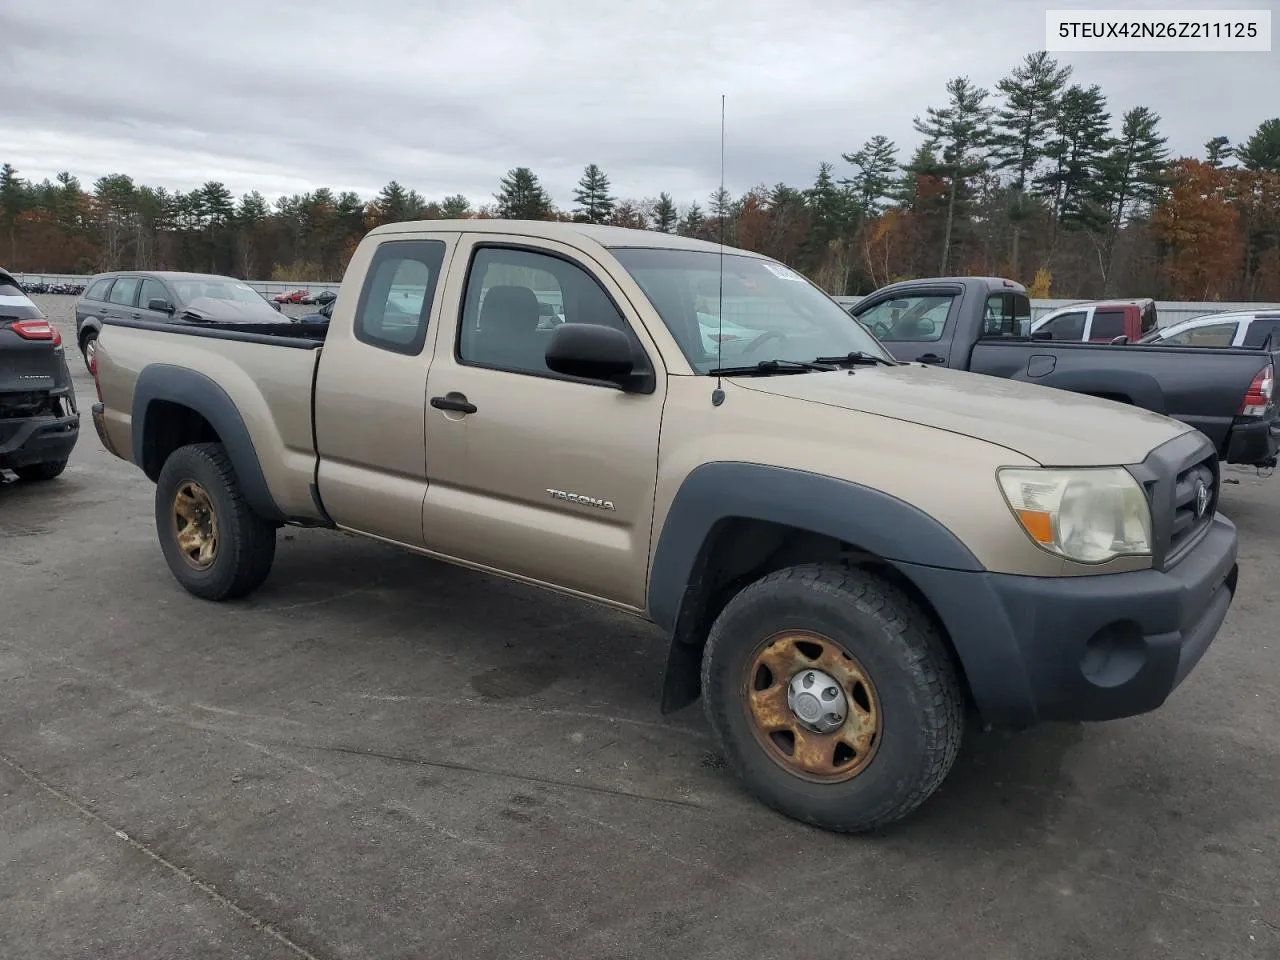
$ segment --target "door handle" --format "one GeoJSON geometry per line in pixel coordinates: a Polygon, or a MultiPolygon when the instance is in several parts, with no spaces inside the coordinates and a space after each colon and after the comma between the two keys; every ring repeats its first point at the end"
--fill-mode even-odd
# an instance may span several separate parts
{"type": "Polygon", "coordinates": [[[133,313],[132,314],[132,318],[135,319],[141,319],[142,315],[140,312],[135,312],[133,313]]]}
{"type": "Polygon", "coordinates": [[[477,407],[468,401],[464,394],[452,392],[446,395],[433,397],[430,401],[431,406],[437,409],[456,411],[468,414],[477,413],[477,407]]]}
{"type": "Polygon", "coordinates": [[[940,364],[945,363],[945,358],[939,355],[932,353],[926,353],[917,358],[919,362],[933,364],[940,364]]]}

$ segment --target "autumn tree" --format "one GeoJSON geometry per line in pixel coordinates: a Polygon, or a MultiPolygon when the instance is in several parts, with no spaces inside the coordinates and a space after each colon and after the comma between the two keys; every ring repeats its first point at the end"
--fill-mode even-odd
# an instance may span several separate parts
{"type": "Polygon", "coordinates": [[[1172,185],[1167,196],[1154,212],[1153,225],[1157,236],[1166,248],[1165,267],[1174,296],[1188,300],[1207,300],[1229,288],[1239,271],[1243,252],[1238,226],[1239,212],[1229,203],[1230,185],[1228,173],[1199,160],[1184,157],[1172,170],[1172,185]]]}
{"type": "Polygon", "coordinates": [[[602,224],[608,222],[615,209],[617,202],[610,192],[611,186],[608,178],[598,165],[591,163],[586,166],[573,194],[576,205],[574,219],[583,222],[602,224]]]}
{"type": "Polygon", "coordinates": [[[528,167],[515,167],[500,182],[500,189],[496,196],[498,216],[506,219],[537,220],[549,219],[555,207],[538,178],[528,167]]]}
{"type": "Polygon", "coordinates": [[[946,275],[950,264],[952,239],[957,206],[964,201],[968,181],[987,168],[982,154],[991,138],[991,108],[986,105],[988,90],[973,85],[967,77],[959,76],[947,82],[948,105],[940,108],[929,107],[924,118],[916,117],[913,121],[916,130],[930,142],[937,143],[941,153],[939,171],[947,179],[947,197],[946,216],[939,271],[941,275],[946,275]]]}

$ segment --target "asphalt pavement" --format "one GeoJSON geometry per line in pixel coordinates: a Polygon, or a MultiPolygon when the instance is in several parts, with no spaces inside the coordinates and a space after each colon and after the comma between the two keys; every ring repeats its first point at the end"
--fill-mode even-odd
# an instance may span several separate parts
{"type": "MultiPolygon", "coordinates": [[[[642,621],[334,532],[284,529],[270,580],[248,601],[216,606],[189,597],[170,576],[155,540],[151,486],[138,470],[103,451],[87,414],[94,388],[73,345],[68,351],[85,420],[67,473],[48,485],[0,484],[0,958],[334,958],[726,958],[786,957],[1274,960],[1280,953],[1280,662],[1274,583],[1280,564],[1280,480],[1230,470],[1222,507],[1241,530],[1241,589],[1224,629],[1197,669],[1159,712],[1103,725],[1051,725],[1018,734],[970,734],[949,780],[914,817],[876,836],[839,837],[783,819],[745,796],[713,751],[698,706],[664,719],[658,709],[664,639],[642,621]]],[[[71,343],[70,297],[37,297],[71,343]]]]}

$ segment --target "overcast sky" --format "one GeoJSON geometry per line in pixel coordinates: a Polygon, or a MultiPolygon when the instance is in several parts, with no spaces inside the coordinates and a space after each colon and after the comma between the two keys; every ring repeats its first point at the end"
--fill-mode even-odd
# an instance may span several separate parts
{"type": "MultiPolygon", "coordinates": [[[[462,192],[476,203],[490,202],[501,174],[517,164],[533,167],[558,203],[567,205],[584,163],[596,162],[610,175],[616,194],[640,198],[666,189],[681,203],[705,199],[718,182],[720,94],[727,95],[727,184],[735,194],[758,182],[810,183],[820,160],[835,162],[878,132],[897,140],[904,160],[918,141],[911,118],[944,101],[946,79],[962,73],[989,89],[1028,52],[1044,46],[1046,7],[1108,7],[1107,3],[1034,0],[785,0],[223,0],[198,7],[182,0],[0,2],[0,156],[34,181],[68,169],[89,186],[101,174],[124,171],[144,183],[186,190],[214,178],[238,194],[257,188],[270,198],[323,186],[371,195],[392,177],[431,199],[462,192]]],[[[1280,52],[1229,54],[1060,54],[1081,82],[1101,84],[1116,116],[1134,104],[1157,110],[1175,152],[1199,155],[1204,141],[1219,133],[1238,143],[1280,108],[1280,52]]],[[[1198,9],[1274,8],[1275,0],[1197,1],[1198,9]]],[[[1162,8],[1175,1],[1128,0],[1127,7],[1162,8]]]]}

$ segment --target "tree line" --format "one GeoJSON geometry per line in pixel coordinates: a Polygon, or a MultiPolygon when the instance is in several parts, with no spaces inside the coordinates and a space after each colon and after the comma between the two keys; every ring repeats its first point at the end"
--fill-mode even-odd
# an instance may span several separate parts
{"type": "Polygon", "coordinates": [[[1000,275],[1020,280],[1038,297],[1139,296],[1196,300],[1280,300],[1280,118],[1265,120],[1241,142],[1214,135],[1198,157],[1172,157],[1155,111],[1136,105],[1115,116],[1101,87],[1075,81],[1073,70],[1040,51],[1029,54],[989,91],[961,75],[947,82],[944,100],[913,119],[922,140],[908,156],[886,135],[874,135],[836,162],[822,161],[810,186],[759,184],[737,197],[720,188],[704,200],[680,204],[667,192],[648,198],[619,198],[599,165],[586,165],[569,209],[559,209],[534,170],[520,165],[503,176],[491,201],[477,206],[460,193],[434,201],[393,179],[371,200],[325,188],[269,201],[256,190],[236,199],[224,184],[212,181],[188,193],[139,184],[126,174],[103,175],[87,190],[71,172],[30,184],[9,163],[0,167],[0,259],[15,271],[85,274],[110,269],[175,269],[294,281],[337,279],[364,233],[378,225],[405,220],[502,217],[604,223],[717,240],[776,257],[835,294],[862,294],[895,279],[948,274],[1000,275]]]}

